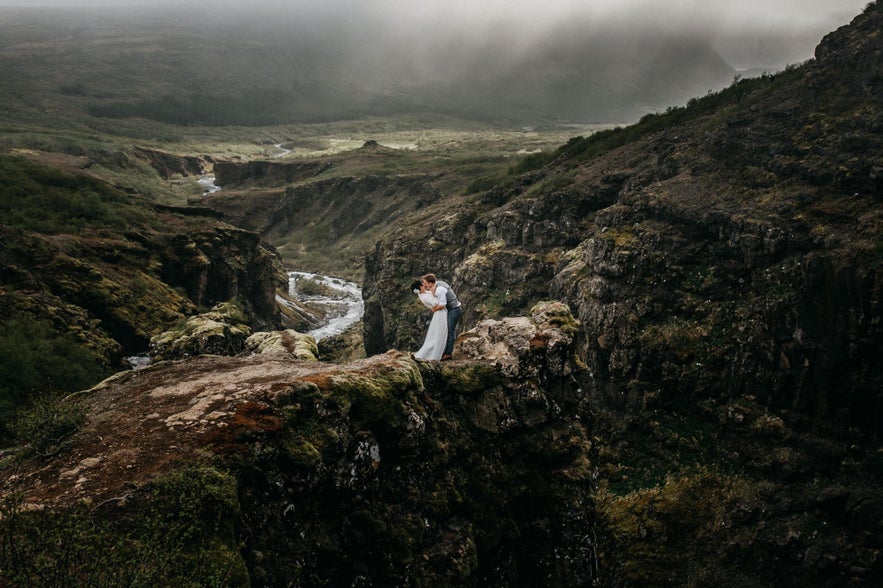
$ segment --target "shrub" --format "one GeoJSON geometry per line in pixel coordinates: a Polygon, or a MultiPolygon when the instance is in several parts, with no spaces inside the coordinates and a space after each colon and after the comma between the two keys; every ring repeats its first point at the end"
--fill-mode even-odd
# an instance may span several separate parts
{"type": "Polygon", "coordinates": [[[516,164],[510,168],[510,175],[518,175],[541,168],[555,159],[558,154],[557,150],[552,152],[540,152],[527,155],[516,164]]]}
{"type": "Polygon", "coordinates": [[[248,585],[247,571],[238,551],[233,529],[239,511],[235,479],[210,467],[195,467],[168,476],[143,489],[133,489],[129,495],[91,507],[82,503],[67,507],[48,508],[36,511],[24,509],[21,493],[7,494],[0,506],[0,585],[31,586],[117,586],[140,587],[167,586],[231,586],[248,585]]]}
{"type": "Polygon", "coordinates": [[[30,444],[31,450],[41,455],[47,455],[55,452],[64,440],[79,429],[85,423],[85,414],[80,403],[75,400],[65,400],[54,395],[42,395],[27,409],[19,411],[11,426],[12,432],[19,442],[30,444]]]}
{"type": "Polygon", "coordinates": [[[500,182],[499,178],[488,176],[483,177],[472,180],[465,190],[465,194],[470,195],[489,190],[496,186],[500,182]]]}
{"type": "MultiPolygon", "coordinates": [[[[32,405],[36,407],[35,399],[40,398],[40,402],[48,402],[50,398],[57,398],[60,394],[85,389],[100,381],[106,374],[106,369],[94,355],[80,342],[71,336],[58,332],[49,321],[20,314],[0,323],[0,441],[9,439],[11,434],[10,425],[15,419],[18,411],[32,405]]],[[[49,407],[36,409],[48,418],[49,407]]]]}
{"type": "Polygon", "coordinates": [[[92,227],[126,228],[133,220],[139,219],[142,215],[139,209],[127,205],[131,204],[127,196],[101,181],[93,178],[71,174],[21,158],[0,155],[0,218],[4,224],[31,231],[49,234],[66,233],[77,233],[92,227]]]}

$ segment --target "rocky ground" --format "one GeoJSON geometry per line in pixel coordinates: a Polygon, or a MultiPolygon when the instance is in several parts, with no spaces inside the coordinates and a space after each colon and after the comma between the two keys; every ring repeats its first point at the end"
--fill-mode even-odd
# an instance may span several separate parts
{"type": "MultiPolygon", "coordinates": [[[[339,365],[300,360],[289,353],[261,353],[236,358],[205,355],[124,372],[67,401],[82,406],[87,422],[53,454],[6,462],[0,472],[6,502],[3,571],[12,582],[42,582],[52,575],[77,584],[105,580],[107,560],[91,556],[87,546],[115,541],[121,556],[129,552],[137,563],[152,549],[167,549],[175,533],[194,533],[203,547],[194,557],[214,564],[193,569],[233,585],[328,584],[404,585],[417,578],[437,586],[460,586],[463,582],[562,585],[590,583],[595,574],[591,489],[593,443],[581,417],[586,400],[576,381],[572,349],[575,322],[563,304],[538,305],[531,317],[482,325],[482,331],[467,336],[455,362],[423,362],[398,351],[339,365]],[[63,557],[48,544],[33,543],[33,531],[49,536],[68,525],[87,535],[63,557]],[[164,522],[182,506],[188,529],[168,528],[164,522]],[[89,508],[92,531],[77,528],[79,508],[89,508]],[[147,537],[131,538],[126,529],[151,529],[147,537]],[[188,518],[193,499],[200,505],[194,520],[188,518]],[[44,557],[40,565],[26,566],[30,558],[44,557]]],[[[178,567],[166,572],[144,565],[145,579],[175,583],[182,581],[178,567]]]]}

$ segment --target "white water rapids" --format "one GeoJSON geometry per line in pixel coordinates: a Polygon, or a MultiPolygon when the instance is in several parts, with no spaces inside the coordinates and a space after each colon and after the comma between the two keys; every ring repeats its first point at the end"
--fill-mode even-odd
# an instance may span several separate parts
{"type": "MultiPolygon", "coordinates": [[[[342,333],[362,318],[364,307],[359,286],[352,282],[329,276],[307,272],[289,271],[289,294],[301,301],[322,309],[325,317],[330,317],[325,324],[307,333],[318,341],[324,338],[342,333]],[[308,280],[319,287],[326,294],[320,295],[307,294],[297,288],[299,280],[308,280]]],[[[198,183],[203,189],[205,194],[215,193],[223,189],[215,184],[215,175],[205,175],[198,178],[198,183]]],[[[281,151],[275,157],[282,157],[291,152],[280,144],[273,145],[281,151]]],[[[287,303],[282,297],[277,297],[277,302],[281,304],[287,303]]]]}
{"type": "Polygon", "coordinates": [[[198,183],[203,189],[205,194],[209,194],[214,193],[221,190],[220,186],[215,185],[215,175],[206,175],[198,178],[198,183]]]}
{"type": "Polygon", "coordinates": [[[338,278],[307,272],[292,271],[288,273],[289,277],[289,294],[302,302],[323,308],[327,317],[330,317],[327,323],[306,333],[317,341],[343,332],[361,319],[364,312],[364,303],[362,299],[361,290],[357,284],[338,278]],[[297,287],[300,280],[307,280],[322,287],[326,294],[307,294],[297,287]]]}

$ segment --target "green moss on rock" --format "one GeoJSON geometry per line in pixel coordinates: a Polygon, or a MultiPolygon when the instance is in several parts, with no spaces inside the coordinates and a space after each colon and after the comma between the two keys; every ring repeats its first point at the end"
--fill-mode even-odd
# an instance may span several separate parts
{"type": "Polygon", "coordinates": [[[391,421],[402,414],[404,404],[413,398],[414,393],[422,390],[423,380],[417,367],[412,362],[398,361],[393,365],[374,371],[369,374],[338,374],[330,377],[330,392],[335,395],[341,395],[349,400],[354,417],[365,422],[376,422],[391,421]]]}
{"type": "Polygon", "coordinates": [[[442,377],[448,390],[452,393],[464,396],[474,397],[484,392],[498,387],[502,382],[499,371],[494,366],[476,363],[459,366],[450,366],[443,363],[440,367],[442,377]]]}
{"type": "Polygon", "coordinates": [[[305,361],[318,361],[319,349],[314,337],[291,330],[266,332],[261,331],[248,336],[244,344],[245,351],[253,353],[285,353],[298,360],[305,361]]]}
{"type": "Polygon", "coordinates": [[[187,318],[175,328],[164,332],[151,338],[151,355],[157,359],[166,360],[204,354],[233,355],[242,351],[246,340],[252,333],[252,329],[243,321],[247,318],[239,305],[231,301],[216,305],[210,312],[187,318]]]}

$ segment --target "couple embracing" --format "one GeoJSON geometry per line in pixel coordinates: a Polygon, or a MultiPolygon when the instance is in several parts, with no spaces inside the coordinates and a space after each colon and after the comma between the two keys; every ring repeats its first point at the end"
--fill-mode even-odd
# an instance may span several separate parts
{"type": "Polygon", "coordinates": [[[423,346],[413,355],[417,358],[432,360],[446,360],[451,359],[456,335],[456,327],[462,315],[462,305],[448,283],[437,279],[434,274],[429,273],[423,276],[421,280],[414,281],[411,286],[412,290],[433,313],[423,346]]]}

